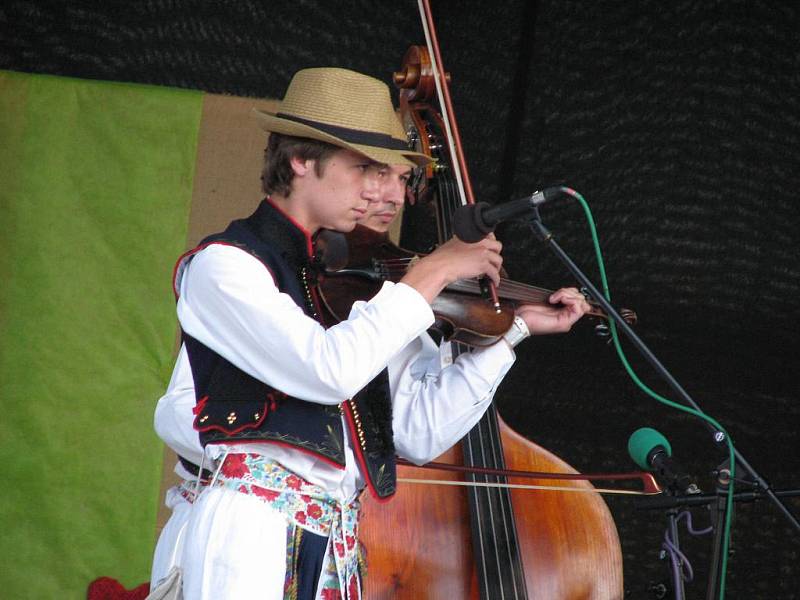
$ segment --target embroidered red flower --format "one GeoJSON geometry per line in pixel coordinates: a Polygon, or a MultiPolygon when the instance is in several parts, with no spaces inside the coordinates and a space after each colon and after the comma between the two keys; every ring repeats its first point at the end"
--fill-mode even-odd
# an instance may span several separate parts
{"type": "Polygon", "coordinates": [[[297,523],[305,524],[307,519],[306,513],[302,511],[297,511],[294,516],[295,521],[299,522],[297,523]]]}
{"type": "Polygon", "coordinates": [[[323,589],[321,595],[324,600],[341,600],[342,596],[339,590],[334,588],[326,588],[328,589],[323,589]]]}
{"type": "Polygon", "coordinates": [[[316,504],[310,504],[306,507],[306,511],[309,517],[313,519],[318,519],[322,516],[323,512],[320,506],[316,504]]]}
{"type": "Polygon", "coordinates": [[[348,586],[348,594],[349,600],[357,600],[359,597],[359,590],[358,579],[354,574],[350,578],[348,586]]]}
{"type": "Polygon", "coordinates": [[[278,498],[280,494],[278,492],[270,490],[254,485],[252,488],[252,494],[259,497],[263,498],[268,501],[273,501],[278,498]]]}
{"type": "Polygon", "coordinates": [[[245,463],[246,454],[229,454],[223,464],[221,471],[225,477],[234,478],[241,478],[250,472],[249,468],[245,463]]]}
{"type": "Polygon", "coordinates": [[[301,479],[295,475],[291,475],[286,478],[285,483],[289,488],[296,490],[300,490],[302,483],[301,479]]]}
{"type": "Polygon", "coordinates": [[[347,535],[346,537],[345,535],[345,540],[348,550],[352,550],[355,545],[355,538],[352,536],[347,535]]]}
{"type": "Polygon", "coordinates": [[[302,501],[306,504],[308,504],[311,502],[311,498],[310,496],[306,494],[302,494],[300,497],[302,501]]]}
{"type": "Polygon", "coordinates": [[[344,545],[340,543],[335,543],[335,548],[337,556],[341,557],[344,556],[344,545]]]}

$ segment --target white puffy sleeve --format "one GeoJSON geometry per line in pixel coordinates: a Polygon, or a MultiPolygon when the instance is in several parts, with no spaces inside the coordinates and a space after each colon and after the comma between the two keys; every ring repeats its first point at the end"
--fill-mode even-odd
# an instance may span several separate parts
{"type": "Polygon", "coordinates": [[[502,340],[492,346],[462,354],[450,365],[442,368],[441,352],[449,352],[449,345],[440,351],[428,334],[424,334],[409,344],[389,363],[390,386],[393,394],[393,424],[395,445],[398,455],[420,464],[435,458],[462,438],[479,420],[491,402],[498,386],[515,360],[514,351],[502,340]]]}

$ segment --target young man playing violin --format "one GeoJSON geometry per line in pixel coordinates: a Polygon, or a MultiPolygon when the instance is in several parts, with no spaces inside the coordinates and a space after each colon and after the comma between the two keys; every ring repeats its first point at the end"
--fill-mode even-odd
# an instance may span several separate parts
{"type": "Polygon", "coordinates": [[[170,385],[157,410],[155,425],[166,442],[185,458],[215,472],[213,479],[191,508],[179,561],[184,573],[183,591],[186,598],[361,598],[361,581],[357,533],[358,495],[365,486],[380,499],[389,499],[395,490],[395,454],[420,462],[431,460],[463,436],[481,416],[513,360],[512,344],[528,334],[566,331],[589,308],[577,290],[560,290],[552,296],[553,307],[519,309],[520,320],[504,342],[460,357],[452,367],[437,369],[438,350],[425,332],[434,319],[429,305],[447,284],[461,278],[484,276],[499,281],[500,243],[490,238],[471,245],[453,239],[418,261],[397,284],[387,282],[373,299],[355,304],[347,320],[327,328],[320,320],[314,275],[313,236],[322,228],[348,232],[357,222],[390,221],[388,214],[403,201],[409,171],[428,159],[409,150],[397,124],[387,87],[377,80],[342,69],[307,69],[296,74],[276,115],[260,113],[263,127],[271,133],[263,177],[267,198],[249,218],[233,222],[224,233],[211,236],[179,261],[174,284],[184,341],[170,385]],[[184,433],[176,407],[189,393],[195,398],[193,426],[200,438],[184,433]]]}

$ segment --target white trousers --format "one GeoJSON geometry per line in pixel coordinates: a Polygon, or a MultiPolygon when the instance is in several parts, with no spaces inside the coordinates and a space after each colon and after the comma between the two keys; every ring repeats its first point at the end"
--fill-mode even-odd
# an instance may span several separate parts
{"type": "Polygon", "coordinates": [[[202,492],[192,508],[183,537],[183,546],[179,561],[183,569],[183,591],[185,600],[283,600],[286,570],[287,518],[256,497],[221,487],[213,487],[202,492]]]}
{"type": "Polygon", "coordinates": [[[185,528],[189,518],[192,505],[181,493],[178,487],[173,487],[166,491],[165,505],[172,510],[171,515],[161,532],[155,549],[151,573],[150,586],[151,591],[170,571],[175,566],[179,566],[179,559],[182,551],[185,528]]]}

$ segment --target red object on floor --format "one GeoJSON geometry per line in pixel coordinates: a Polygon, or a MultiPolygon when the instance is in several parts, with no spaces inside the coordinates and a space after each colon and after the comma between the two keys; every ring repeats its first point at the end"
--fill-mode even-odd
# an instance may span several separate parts
{"type": "Polygon", "coordinates": [[[115,579],[108,577],[100,577],[90,583],[87,589],[87,600],[144,600],[149,593],[150,582],[143,583],[131,590],[126,589],[115,579]]]}

